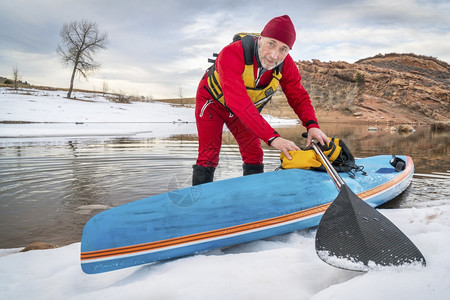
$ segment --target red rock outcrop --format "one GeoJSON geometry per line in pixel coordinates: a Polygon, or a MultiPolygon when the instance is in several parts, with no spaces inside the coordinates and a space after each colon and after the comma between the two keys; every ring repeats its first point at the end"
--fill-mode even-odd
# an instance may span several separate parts
{"type": "Polygon", "coordinates": [[[446,63],[431,57],[420,56],[412,54],[386,54],[360,60],[352,64],[345,62],[322,62],[317,60],[297,62],[302,78],[302,83],[309,93],[314,105],[319,111],[338,112],[349,115],[362,120],[366,119],[371,120],[376,119],[401,122],[419,122],[432,123],[436,121],[449,122],[450,95],[450,66],[446,63]]]}

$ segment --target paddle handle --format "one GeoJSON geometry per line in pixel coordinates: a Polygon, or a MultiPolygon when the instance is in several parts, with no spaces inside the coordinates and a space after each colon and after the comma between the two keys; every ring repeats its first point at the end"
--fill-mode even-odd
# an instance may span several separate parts
{"type": "Polygon", "coordinates": [[[345,181],[342,178],[334,168],[329,161],[318,145],[317,145],[315,141],[311,142],[312,147],[315,151],[320,157],[325,168],[335,184],[338,190],[340,191],[342,185],[345,185],[345,181]]]}

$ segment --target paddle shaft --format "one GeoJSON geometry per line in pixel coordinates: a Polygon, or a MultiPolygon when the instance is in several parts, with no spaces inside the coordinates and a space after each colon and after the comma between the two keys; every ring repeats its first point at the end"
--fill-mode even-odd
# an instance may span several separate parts
{"type": "Polygon", "coordinates": [[[338,173],[331,164],[325,155],[317,144],[313,141],[312,140],[311,144],[316,153],[319,155],[328,173],[334,182],[338,190],[340,190],[342,185],[346,184],[345,183],[341,176],[338,173]]]}

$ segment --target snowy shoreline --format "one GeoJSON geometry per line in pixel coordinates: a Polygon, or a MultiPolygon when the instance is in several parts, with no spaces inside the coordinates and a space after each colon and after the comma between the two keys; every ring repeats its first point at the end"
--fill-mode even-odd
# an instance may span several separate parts
{"type": "Polygon", "coordinates": [[[22,253],[17,249],[0,249],[0,291],[5,299],[105,299],[120,299],[127,297],[135,299],[338,299],[446,299],[450,291],[449,282],[450,253],[444,250],[450,246],[450,239],[448,234],[450,206],[445,205],[441,207],[424,207],[412,209],[381,210],[384,214],[404,231],[423,252],[427,260],[427,267],[395,267],[364,273],[336,269],[320,261],[314,250],[315,230],[306,230],[240,245],[223,250],[216,250],[203,254],[95,275],[85,275],[80,268],[80,242],[56,249],[31,251],[22,253]]]}
{"type": "MultiPolygon", "coordinates": [[[[196,134],[194,108],[175,106],[160,102],[135,102],[128,104],[111,102],[99,94],[83,93],[74,93],[76,100],[62,97],[62,91],[52,91],[28,90],[26,94],[17,93],[5,88],[0,88],[0,138],[62,137],[71,136],[105,136],[138,135],[144,133],[150,137],[157,137],[170,136],[176,134],[196,134]]],[[[298,120],[276,118],[269,115],[263,115],[270,124],[296,125],[298,120]]]]}

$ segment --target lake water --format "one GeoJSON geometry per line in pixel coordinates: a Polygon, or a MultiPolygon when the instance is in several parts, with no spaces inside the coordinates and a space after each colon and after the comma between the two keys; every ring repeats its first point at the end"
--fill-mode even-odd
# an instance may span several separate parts
{"type": "MultiPolygon", "coordinates": [[[[157,194],[191,185],[192,166],[195,162],[197,153],[197,135],[177,135],[166,138],[136,137],[27,138],[17,139],[0,139],[0,248],[10,248],[21,247],[35,241],[40,241],[62,245],[80,241],[83,226],[93,215],[105,209],[157,194]]],[[[322,128],[326,133],[343,139],[356,157],[362,157],[383,154],[403,154],[411,156],[414,160],[416,171],[412,184],[405,192],[383,207],[411,207],[419,205],[439,205],[440,201],[450,201],[450,184],[449,133],[435,133],[428,127],[418,127],[413,134],[403,135],[389,130],[389,126],[379,125],[377,131],[370,131],[366,125],[330,124],[322,124],[322,128]]],[[[231,136],[225,132],[220,162],[215,179],[219,180],[242,175],[242,164],[238,148],[231,136]]],[[[306,140],[300,137],[304,129],[301,125],[276,129],[285,137],[293,140],[302,147],[306,140]]],[[[270,171],[279,166],[279,152],[265,146],[265,171],[270,171]]]]}

